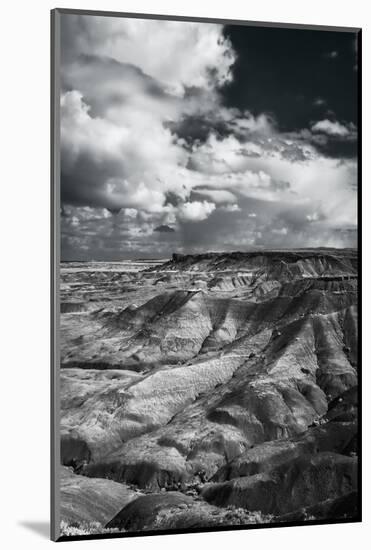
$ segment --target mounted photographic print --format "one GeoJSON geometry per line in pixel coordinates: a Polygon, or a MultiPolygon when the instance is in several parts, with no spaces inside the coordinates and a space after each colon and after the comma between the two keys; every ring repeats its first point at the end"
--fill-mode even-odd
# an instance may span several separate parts
{"type": "Polygon", "coordinates": [[[359,257],[360,157],[360,29],[157,16],[57,9],[52,14],[52,539],[62,540],[360,521],[360,436],[357,425],[359,364],[357,318],[359,257]]]}

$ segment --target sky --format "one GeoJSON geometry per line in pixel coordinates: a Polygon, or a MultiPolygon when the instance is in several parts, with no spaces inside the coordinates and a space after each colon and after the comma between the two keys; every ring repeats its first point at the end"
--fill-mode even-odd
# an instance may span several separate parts
{"type": "Polygon", "coordinates": [[[178,21],[163,21],[62,14],[61,32],[61,260],[115,260],[139,258],[167,258],[173,253],[306,247],[353,247],[357,245],[357,44],[356,33],[271,28],[178,21]]]}

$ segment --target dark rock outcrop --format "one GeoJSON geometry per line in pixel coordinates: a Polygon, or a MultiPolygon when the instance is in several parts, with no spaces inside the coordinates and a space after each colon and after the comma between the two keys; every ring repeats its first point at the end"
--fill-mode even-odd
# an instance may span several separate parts
{"type": "Polygon", "coordinates": [[[139,531],[150,528],[153,523],[160,512],[172,509],[183,508],[192,503],[193,499],[180,493],[170,492],[159,495],[145,495],[138,498],[123,508],[107,525],[108,528],[118,528],[133,531],[139,531]]]}
{"type": "Polygon", "coordinates": [[[359,499],[357,491],[353,491],[337,498],[326,500],[317,504],[300,509],[293,512],[276,517],[274,521],[286,523],[289,522],[298,522],[312,520],[324,520],[359,519],[359,511],[358,509],[359,499]]]}
{"type": "Polygon", "coordinates": [[[250,510],[259,510],[264,514],[284,514],[303,507],[311,506],[323,501],[336,498],[357,490],[357,459],[334,453],[319,453],[314,455],[304,455],[289,461],[268,473],[263,473],[237,478],[227,482],[210,484],[206,485],[202,492],[203,498],[209,503],[220,506],[232,505],[250,510]]]}

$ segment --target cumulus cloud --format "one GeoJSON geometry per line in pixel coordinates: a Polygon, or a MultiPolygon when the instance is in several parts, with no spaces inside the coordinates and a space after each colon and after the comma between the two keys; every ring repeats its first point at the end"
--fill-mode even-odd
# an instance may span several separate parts
{"type": "MultiPolygon", "coordinates": [[[[221,25],[87,16],[62,15],[61,178],[63,249],[74,255],[75,248],[88,257],[95,251],[103,258],[147,253],[165,254],[169,246],[230,249],[246,246],[268,246],[284,242],[311,246],[323,235],[329,235],[326,243],[352,238],[339,233],[338,228],[345,225],[351,228],[356,224],[356,164],[353,158],[340,161],[321,152],[331,141],[356,139],[356,129],[351,124],[321,120],[306,128],[290,133],[282,131],[271,113],[252,114],[249,110],[223,105],[221,90],[232,81],[236,54],[221,25]]],[[[324,100],[317,98],[317,106],[324,100]]]]}
{"type": "Polygon", "coordinates": [[[95,55],[113,59],[121,63],[130,63],[138,67],[158,81],[162,82],[171,93],[182,95],[187,87],[205,88],[222,85],[231,79],[231,67],[235,60],[235,54],[228,39],[222,35],[222,25],[191,22],[184,22],[141,19],[68,15],[63,17],[62,50],[64,52],[66,61],[75,60],[78,55],[95,55]]]}
{"type": "Polygon", "coordinates": [[[235,203],[237,200],[236,196],[229,190],[223,189],[218,189],[203,187],[195,187],[193,191],[194,196],[200,195],[205,196],[211,199],[213,203],[220,204],[231,203],[235,203]]]}
{"type": "Polygon", "coordinates": [[[201,221],[206,219],[215,209],[215,204],[207,201],[195,201],[191,202],[186,202],[181,205],[178,210],[178,215],[180,220],[185,221],[201,221]]]}
{"type": "Polygon", "coordinates": [[[312,131],[317,132],[321,132],[327,134],[331,136],[345,136],[349,135],[349,129],[344,125],[336,121],[333,122],[328,119],[324,119],[315,123],[311,127],[312,131]]]}
{"type": "Polygon", "coordinates": [[[154,212],[162,211],[168,192],[172,192],[186,202],[194,183],[186,167],[189,157],[183,141],[170,131],[169,124],[193,113],[213,109],[219,102],[217,90],[231,79],[231,70],[235,57],[229,41],[222,34],[222,25],[111,18],[103,18],[67,15],[62,17],[62,78],[63,90],[61,101],[62,200],[69,203],[114,209],[128,207],[154,212]],[[163,55],[163,51],[171,51],[171,55],[163,55]]]}
{"type": "Polygon", "coordinates": [[[277,235],[287,235],[288,231],[287,227],[283,227],[281,228],[276,228],[272,229],[272,233],[276,234],[277,235]]]}
{"type": "Polygon", "coordinates": [[[136,119],[137,123],[118,124],[106,118],[92,116],[89,108],[79,91],[74,90],[61,95],[61,140],[63,197],[68,201],[95,206],[147,208],[151,210],[161,207],[164,201],[165,194],[169,186],[165,182],[170,181],[169,172],[175,168],[175,173],[171,183],[171,188],[175,188],[182,194],[181,169],[187,161],[187,155],[183,148],[177,144],[170,132],[160,124],[151,123],[151,118],[143,116],[136,119]]]}
{"type": "Polygon", "coordinates": [[[240,212],[241,210],[242,209],[238,206],[239,205],[235,203],[233,204],[228,204],[221,207],[221,209],[227,212],[240,212]]]}
{"type": "Polygon", "coordinates": [[[314,222],[318,221],[319,217],[319,214],[316,212],[314,212],[314,213],[306,215],[306,219],[310,222],[314,222]]]}
{"type": "MultiPolygon", "coordinates": [[[[356,218],[355,213],[356,197],[353,191],[356,183],[356,163],[352,160],[340,162],[336,159],[325,157],[318,153],[310,143],[296,139],[287,139],[280,135],[273,135],[265,140],[260,138],[260,156],[245,155],[245,144],[232,135],[222,140],[212,135],[202,146],[197,148],[193,157],[195,169],[202,173],[204,179],[211,187],[227,189],[237,197],[253,198],[268,201],[291,203],[294,209],[299,204],[311,204],[321,202],[329,218],[338,219],[344,210],[348,211],[353,224],[356,218]]],[[[247,143],[247,149],[251,144],[247,143]]]]}

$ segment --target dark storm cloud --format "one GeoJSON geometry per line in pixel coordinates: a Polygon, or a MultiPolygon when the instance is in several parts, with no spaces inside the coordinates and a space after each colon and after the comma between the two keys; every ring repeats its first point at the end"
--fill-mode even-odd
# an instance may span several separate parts
{"type": "Polygon", "coordinates": [[[165,201],[164,205],[170,205],[176,207],[182,202],[182,198],[178,195],[170,191],[166,193],[165,197],[165,201]]]}
{"type": "MultiPolygon", "coordinates": [[[[92,155],[81,155],[79,159],[78,165],[74,168],[73,173],[66,173],[62,161],[61,184],[61,197],[62,201],[68,204],[85,206],[106,207],[110,209],[118,209],[122,206],[117,204],[114,197],[110,197],[106,195],[101,187],[101,182],[112,176],[115,172],[115,167],[114,163],[108,160],[101,164],[99,160],[92,155]]],[[[117,167],[116,174],[121,173],[121,168],[117,167]]]]}
{"type": "Polygon", "coordinates": [[[155,228],[154,229],[155,232],[166,233],[171,233],[175,232],[175,229],[167,225],[161,225],[155,228]]]}
{"type": "Polygon", "coordinates": [[[186,141],[187,145],[191,145],[197,142],[205,142],[212,134],[221,139],[225,138],[232,134],[238,137],[242,142],[256,139],[260,136],[265,135],[270,128],[274,127],[275,121],[273,117],[264,114],[256,118],[247,110],[243,111],[236,108],[226,109],[222,107],[218,109],[213,108],[209,109],[205,108],[203,113],[199,113],[196,115],[186,115],[176,122],[169,122],[167,126],[178,136],[186,141]]]}
{"type": "Polygon", "coordinates": [[[112,58],[95,55],[80,54],[73,62],[62,67],[61,75],[62,79],[62,89],[68,91],[77,89],[82,92],[85,102],[91,107],[90,114],[94,116],[102,116],[111,108],[131,99],[130,95],[138,91],[157,101],[162,101],[177,103],[176,99],[166,92],[160,82],[143,72],[140,68],[128,63],[122,63],[112,58]],[[124,81],[126,85],[124,89],[118,85],[124,81]],[[109,84],[105,88],[104,81],[109,84]],[[114,83],[118,84],[115,89],[114,83]]]}
{"type": "Polygon", "coordinates": [[[211,113],[206,116],[187,116],[175,123],[169,121],[168,126],[172,132],[176,134],[181,138],[185,139],[188,144],[193,144],[193,142],[198,141],[204,142],[209,136],[211,131],[221,137],[227,136],[230,132],[228,127],[224,120],[217,120],[211,113]]]}

